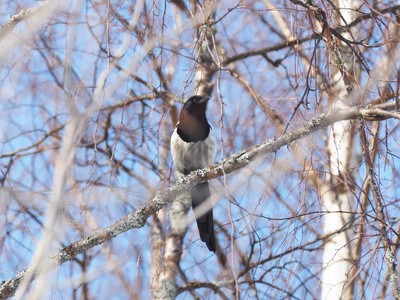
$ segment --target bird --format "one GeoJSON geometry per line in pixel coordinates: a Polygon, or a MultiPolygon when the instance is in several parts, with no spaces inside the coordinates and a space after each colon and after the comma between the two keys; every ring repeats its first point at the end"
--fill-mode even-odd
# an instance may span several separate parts
{"type": "MultiPolygon", "coordinates": [[[[171,152],[178,178],[190,174],[190,172],[208,167],[213,164],[217,150],[217,145],[214,133],[206,117],[206,112],[207,104],[211,97],[195,95],[189,98],[184,104],[179,116],[179,120],[175,127],[171,139],[171,152]]],[[[196,220],[201,240],[206,243],[209,250],[215,253],[216,247],[212,206],[210,197],[211,195],[208,183],[207,181],[196,185],[191,188],[191,197],[193,210],[196,220]],[[195,208],[206,202],[206,208],[201,212],[195,208]]]]}

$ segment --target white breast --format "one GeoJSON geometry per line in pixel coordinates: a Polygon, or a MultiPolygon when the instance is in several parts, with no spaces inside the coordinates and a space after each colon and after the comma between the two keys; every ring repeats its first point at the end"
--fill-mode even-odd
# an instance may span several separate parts
{"type": "Polygon", "coordinates": [[[184,172],[185,170],[189,172],[199,169],[205,168],[211,166],[214,162],[217,150],[216,140],[212,129],[210,129],[210,132],[207,138],[203,141],[195,142],[186,142],[181,139],[177,133],[176,127],[171,138],[171,149],[172,157],[175,163],[176,169],[180,177],[184,172]]]}

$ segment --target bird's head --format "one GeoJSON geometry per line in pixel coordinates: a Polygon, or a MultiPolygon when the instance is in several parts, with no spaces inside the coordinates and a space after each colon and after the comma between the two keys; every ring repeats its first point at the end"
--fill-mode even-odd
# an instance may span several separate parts
{"type": "Polygon", "coordinates": [[[186,110],[189,114],[198,115],[205,115],[206,107],[207,107],[207,103],[210,99],[210,97],[196,95],[191,97],[186,101],[184,105],[183,110],[186,110]]]}
{"type": "Polygon", "coordinates": [[[205,140],[207,138],[210,131],[210,126],[207,120],[205,112],[206,111],[207,103],[210,98],[196,95],[189,98],[185,103],[183,108],[180,113],[179,122],[177,126],[177,131],[180,137],[186,142],[196,142],[205,140]]]}

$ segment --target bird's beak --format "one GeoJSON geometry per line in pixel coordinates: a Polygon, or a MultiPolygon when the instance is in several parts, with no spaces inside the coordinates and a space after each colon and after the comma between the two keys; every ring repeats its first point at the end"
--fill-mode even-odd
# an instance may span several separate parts
{"type": "Polygon", "coordinates": [[[200,103],[205,103],[212,98],[206,96],[202,98],[197,102],[200,103]]]}

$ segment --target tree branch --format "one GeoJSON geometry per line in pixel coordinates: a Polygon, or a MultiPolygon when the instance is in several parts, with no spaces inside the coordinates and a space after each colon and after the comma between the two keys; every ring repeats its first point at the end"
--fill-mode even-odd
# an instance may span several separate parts
{"type": "MultiPolygon", "coordinates": [[[[160,192],[148,203],[140,207],[113,224],[94,232],[90,235],[83,238],[56,252],[53,252],[47,260],[36,266],[25,269],[9,280],[2,281],[0,288],[0,298],[2,299],[10,297],[14,295],[19,285],[27,274],[32,274],[32,281],[37,276],[44,267],[47,271],[51,271],[65,262],[70,260],[96,246],[102,244],[127,231],[134,228],[142,228],[145,224],[148,218],[171,202],[184,192],[194,185],[204,181],[222,176],[231,173],[248,165],[257,159],[269,153],[275,152],[284,146],[289,145],[295,141],[308,136],[315,132],[326,128],[336,122],[345,120],[361,118],[368,113],[369,109],[374,110],[374,116],[377,110],[372,107],[365,106],[360,108],[355,107],[343,109],[336,109],[312,119],[301,126],[280,136],[269,139],[246,150],[241,151],[226,159],[221,163],[205,169],[195,171],[177,181],[173,186],[166,190],[160,192]]],[[[395,101],[390,104],[386,104],[385,109],[395,108],[395,101]]]]}
{"type": "Polygon", "coordinates": [[[0,40],[1,40],[9,33],[21,22],[32,16],[35,13],[40,10],[43,5],[47,4],[48,1],[43,1],[45,2],[42,2],[37,6],[26,8],[13,15],[10,16],[8,22],[2,26],[0,26],[0,40]]]}
{"type": "Polygon", "coordinates": [[[393,252],[392,244],[388,235],[387,230],[387,222],[386,217],[384,213],[384,205],[382,201],[382,195],[380,192],[379,186],[375,177],[375,173],[373,163],[371,159],[369,147],[365,131],[363,122],[360,120],[358,124],[359,133],[363,149],[363,154],[366,166],[366,173],[368,178],[376,208],[377,218],[380,220],[379,225],[379,232],[381,239],[385,252],[385,260],[388,269],[390,281],[392,288],[392,294],[395,299],[400,300],[400,288],[398,280],[398,275],[396,265],[396,258],[394,250],[393,252]]]}

